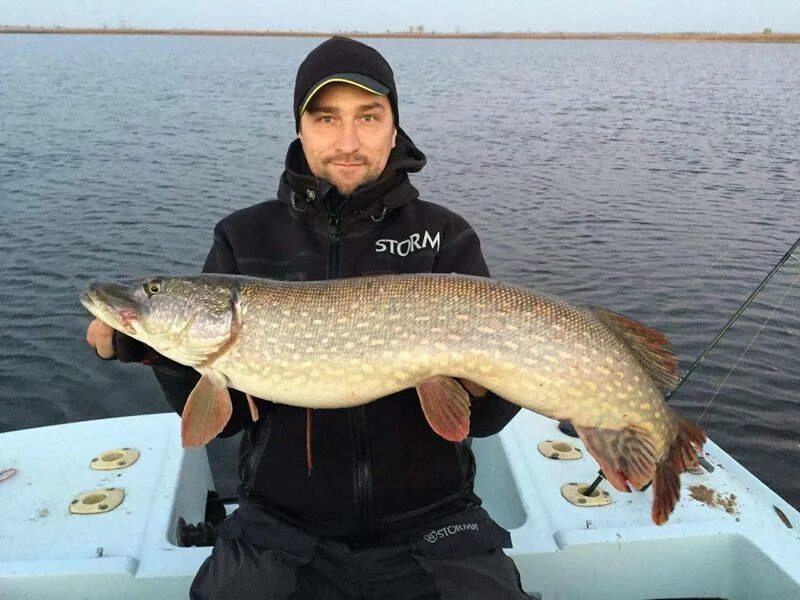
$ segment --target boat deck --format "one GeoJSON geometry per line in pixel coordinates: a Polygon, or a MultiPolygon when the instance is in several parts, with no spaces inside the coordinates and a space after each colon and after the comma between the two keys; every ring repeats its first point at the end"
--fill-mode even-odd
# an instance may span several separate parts
{"type": "MultiPolygon", "coordinates": [[[[491,515],[512,533],[514,548],[509,551],[519,566],[525,588],[547,600],[675,598],[780,599],[800,598],[800,514],[712,442],[707,443],[706,458],[715,470],[682,476],[682,497],[667,525],[658,528],[650,521],[651,492],[618,493],[604,481],[599,488],[612,502],[604,507],[571,506],[560,493],[563,484],[592,482],[598,467],[579,442],[559,432],[554,422],[523,410],[500,435],[472,441],[478,462],[477,489],[491,515]],[[545,440],[570,443],[584,452],[577,460],[555,460],[540,453],[536,445],[545,440]]],[[[0,484],[0,599],[52,599],[56,590],[60,600],[112,596],[117,600],[152,598],[186,598],[189,583],[211,548],[179,547],[175,533],[178,516],[193,524],[204,520],[206,492],[214,486],[205,449],[184,450],[180,444],[180,421],[174,413],[100,420],[0,434],[0,469],[15,468],[18,473],[0,484]],[[94,470],[89,466],[105,455],[113,467],[109,450],[134,447],[141,454],[135,463],[115,470],[94,470]],[[118,508],[99,514],[73,514],[69,507],[104,505],[103,490],[123,489],[124,499],[118,508]],[[72,504],[81,493],[91,491],[96,494],[72,504]]]]}

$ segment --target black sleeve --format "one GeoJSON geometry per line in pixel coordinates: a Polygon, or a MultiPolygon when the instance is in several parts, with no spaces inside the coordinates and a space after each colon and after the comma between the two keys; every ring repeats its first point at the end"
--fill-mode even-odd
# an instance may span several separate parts
{"type": "Polygon", "coordinates": [[[240,274],[235,254],[227,234],[225,230],[224,221],[220,221],[215,227],[212,247],[207,256],[202,273],[240,274]]]}
{"type": "Polygon", "coordinates": [[[434,272],[441,273],[458,273],[462,274],[489,277],[489,271],[482,253],[480,241],[477,234],[463,218],[454,215],[455,219],[447,228],[441,248],[434,264],[434,272]]]}
{"type": "MultiPolygon", "coordinates": [[[[456,217],[448,231],[434,266],[434,272],[445,273],[456,273],[489,277],[489,271],[481,251],[480,241],[475,231],[460,217],[456,217]]],[[[509,402],[489,390],[484,397],[472,399],[469,435],[475,437],[487,437],[500,431],[517,413],[521,408],[509,402]]]]}

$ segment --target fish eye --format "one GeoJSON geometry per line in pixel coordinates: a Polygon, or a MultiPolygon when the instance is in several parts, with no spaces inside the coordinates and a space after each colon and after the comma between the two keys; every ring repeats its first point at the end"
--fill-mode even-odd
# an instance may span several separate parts
{"type": "Polygon", "coordinates": [[[161,282],[158,280],[152,280],[144,283],[143,286],[145,292],[149,297],[160,292],[161,288],[161,282]]]}

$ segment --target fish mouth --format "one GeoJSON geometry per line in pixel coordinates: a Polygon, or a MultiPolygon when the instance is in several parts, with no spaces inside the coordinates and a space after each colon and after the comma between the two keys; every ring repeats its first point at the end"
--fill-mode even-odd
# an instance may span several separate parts
{"type": "Polygon", "coordinates": [[[142,308],[140,302],[133,297],[130,288],[116,283],[91,282],[85,291],[80,294],[80,300],[83,306],[96,317],[115,328],[123,329],[127,332],[131,332],[131,322],[137,320],[141,314],[142,308]]]}

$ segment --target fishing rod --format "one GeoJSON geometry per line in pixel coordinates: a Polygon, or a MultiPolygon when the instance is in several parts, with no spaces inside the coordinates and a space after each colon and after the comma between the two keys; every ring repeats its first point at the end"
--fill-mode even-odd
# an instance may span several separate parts
{"type": "Polygon", "coordinates": [[[749,306],[782,266],[792,257],[794,252],[800,245],[800,237],[798,240],[794,243],[735,313],[723,327],[711,343],[685,372],[674,388],[665,395],[664,399],[667,403],[683,385],[688,378],[700,365],[721,339],[749,306]]]}
{"type": "MultiPolygon", "coordinates": [[[[791,258],[800,245],[800,238],[798,238],[734,314],[722,328],[714,339],[683,374],[675,387],[664,396],[664,401],[668,402],[683,385],[692,373],[696,370],[731,327],[752,303],[767,284],[786,262],[791,258]]],[[[605,477],[602,469],[598,472],[598,476],[594,481],[582,494],[589,497],[605,477]]],[[[703,457],[697,457],[706,469],[711,466],[703,457]]],[[[649,483],[639,491],[647,490],[649,483]]]]}

